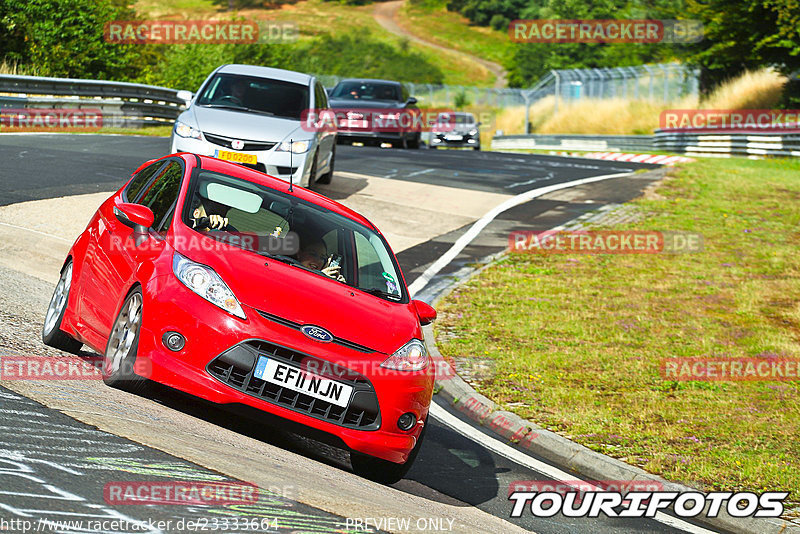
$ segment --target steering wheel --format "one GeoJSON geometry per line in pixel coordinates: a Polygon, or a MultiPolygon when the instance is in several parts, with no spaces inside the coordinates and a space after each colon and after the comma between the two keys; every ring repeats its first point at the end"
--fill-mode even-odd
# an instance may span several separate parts
{"type": "Polygon", "coordinates": [[[223,228],[210,228],[210,218],[206,216],[207,217],[202,217],[196,220],[196,223],[194,229],[199,230],[217,231],[238,232],[238,230],[233,226],[229,224],[223,228]]]}
{"type": "Polygon", "coordinates": [[[217,102],[222,103],[233,103],[238,105],[242,105],[242,102],[238,99],[236,98],[232,95],[226,95],[217,99],[217,102]]]}

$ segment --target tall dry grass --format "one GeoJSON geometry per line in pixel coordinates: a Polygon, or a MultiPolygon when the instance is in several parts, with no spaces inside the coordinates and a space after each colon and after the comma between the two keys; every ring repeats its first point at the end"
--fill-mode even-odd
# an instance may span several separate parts
{"type": "Polygon", "coordinates": [[[617,135],[634,134],[650,134],[658,127],[660,112],[671,107],[696,107],[696,101],[694,105],[682,102],[680,106],[666,106],[661,102],[646,100],[629,100],[616,98],[614,99],[586,99],[580,100],[565,107],[547,120],[537,129],[537,133],[561,133],[617,135]]]}
{"type": "MultiPolygon", "coordinates": [[[[720,85],[715,91],[698,102],[696,98],[688,97],[668,103],[644,99],[585,99],[569,104],[559,102],[559,112],[553,115],[554,97],[550,96],[540,100],[531,106],[530,114],[533,131],[537,133],[606,134],[613,135],[636,134],[651,134],[659,125],[659,118],[662,111],[669,109],[769,109],[778,106],[787,78],[770,69],[762,69],[757,71],[749,71],[720,85]]],[[[498,115],[497,128],[508,134],[524,133],[524,106],[502,110],[498,115]]]]}
{"type": "Polygon", "coordinates": [[[21,66],[14,62],[10,62],[2,61],[0,64],[0,74],[13,75],[37,75],[37,69],[33,69],[29,67],[25,66],[21,66]]]}
{"type": "Polygon", "coordinates": [[[771,109],[778,105],[781,99],[784,87],[787,82],[787,78],[771,69],[763,69],[756,71],[747,71],[740,76],[723,83],[701,102],[701,107],[705,109],[771,109]]]}
{"type": "MultiPolygon", "coordinates": [[[[495,129],[501,130],[506,134],[519,134],[524,133],[525,111],[524,106],[517,106],[502,109],[498,112],[495,123],[495,129]]],[[[555,102],[554,96],[547,96],[531,105],[529,112],[529,119],[532,125],[534,132],[543,123],[552,116],[555,102]]]]}

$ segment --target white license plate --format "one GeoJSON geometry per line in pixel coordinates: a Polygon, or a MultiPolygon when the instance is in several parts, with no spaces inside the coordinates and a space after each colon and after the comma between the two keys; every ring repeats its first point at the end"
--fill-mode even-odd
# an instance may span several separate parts
{"type": "Polygon", "coordinates": [[[463,140],[463,136],[459,135],[449,135],[445,136],[445,139],[449,141],[459,141],[463,140]]]}
{"type": "Polygon", "coordinates": [[[361,129],[365,129],[369,126],[367,120],[348,119],[344,121],[345,123],[345,127],[348,128],[361,129]]]}
{"type": "Polygon", "coordinates": [[[353,390],[352,386],[324,378],[314,374],[304,371],[297,367],[289,365],[261,356],[258,360],[254,374],[258,378],[267,382],[285,387],[289,389],[303,393],[317,399],[326,401],[341,407],[347,407],[353,390]]]}

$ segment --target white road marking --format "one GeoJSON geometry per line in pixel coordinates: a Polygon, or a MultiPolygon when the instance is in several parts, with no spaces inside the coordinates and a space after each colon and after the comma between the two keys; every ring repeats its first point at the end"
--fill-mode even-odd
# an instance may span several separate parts
{"type": "Polygon", "coordinates": [[[4,222],[0,222],[0,225],[9,227],[30,232],[34,233],[48,237],[71,244],[73,241],[55,235],[24,227],[4,222]]]}
{"type": "MultiPolygon", "coordinates": [[[[475,429],[469,424],[462,421],[436,403],[432,403],[430,407],[430,414],[436,419],[453,430],[493,452],[511,461],[558,481],[568,482],[576,479],[576,477],[548,464],[540,461],[506,444],[475,429]]],[[[660,522],[693,534],[715,534],[715,532],[691,524],[675,517],[660,512],[655,515],[654,519],[660,522]]],[[[587,484],[582,484],[581,488],[587,488],[587,484]]],[[[598,486],[597,491],[603,491],[598,486]]]]}
{"type": "Polygon", "coordinates": [[[590,177],[533,189],[515,196],[505,201],[491,210],[473,224],[473,226],[454,243],[449,250],[431,265],[408,287],[409,293],[413,296],[425,287],[430,280],[458,256],[461,251],[469,245],[490,222],[500,214],[509,209],[543,195],[555,191],[594,182],[631,175],[631,172],[620,173],[590,177]]]}
{"type": "Polygon", "coordinates": [[[416,171],[412,173],[407,174],[406,177],[410,177],[428,173],[433,172],[437,169],[429,168],[420,171],[416,171]]]}

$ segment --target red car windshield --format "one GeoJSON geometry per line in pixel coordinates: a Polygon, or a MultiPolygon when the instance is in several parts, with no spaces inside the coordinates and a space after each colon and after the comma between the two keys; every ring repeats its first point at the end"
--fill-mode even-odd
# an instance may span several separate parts
{"type": "Polygon", "coordinates": [[[405,299],[398,268],[384,239],[368,227],[309,202],[264,186],[225,174],[204,170],[192,179],[183,212],[183,223],[212,238],[289,263],[309,272],[327,277],[392,301],[401,301],[405,299]]]}

